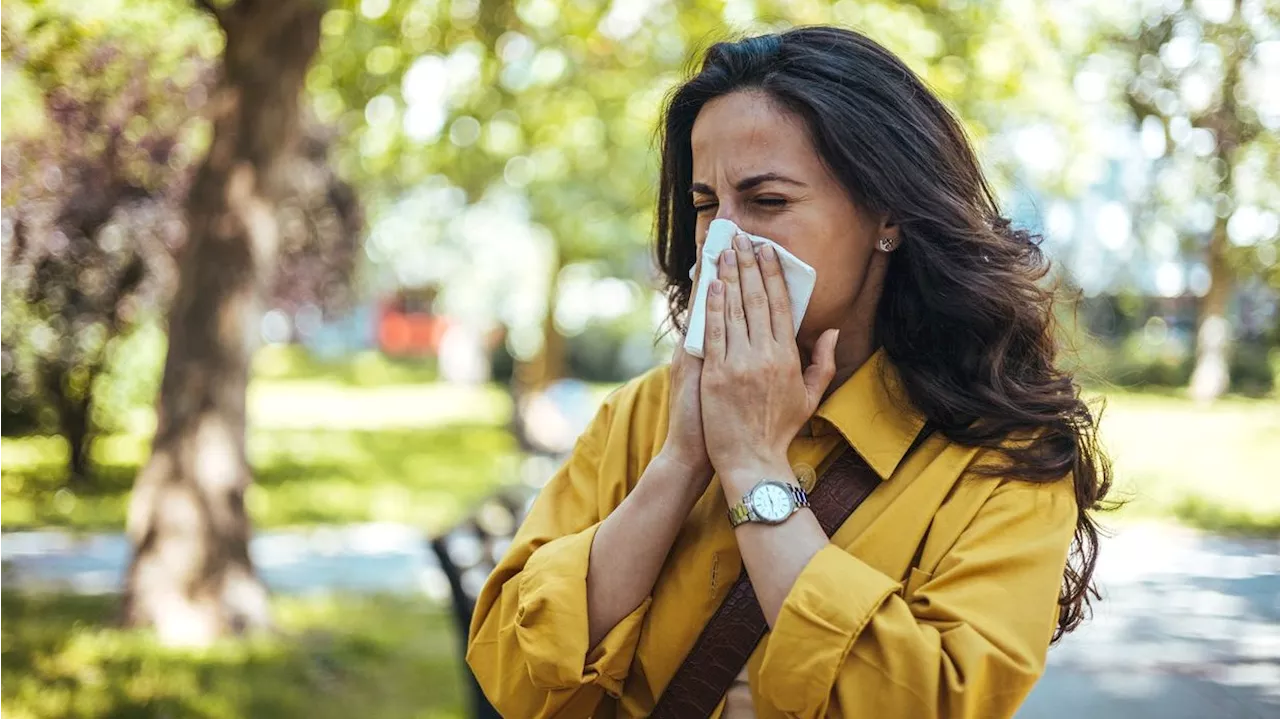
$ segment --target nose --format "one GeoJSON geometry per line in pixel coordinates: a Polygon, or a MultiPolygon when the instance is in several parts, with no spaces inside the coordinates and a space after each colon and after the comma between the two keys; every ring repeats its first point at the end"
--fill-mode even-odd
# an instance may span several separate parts
{"type": "Polygon", "coordinates": [[[722,200],[717,209],[717,214],[715,219],[726,219],[741,227],[738,215],[738,211],[731,201],[722,200]]]}

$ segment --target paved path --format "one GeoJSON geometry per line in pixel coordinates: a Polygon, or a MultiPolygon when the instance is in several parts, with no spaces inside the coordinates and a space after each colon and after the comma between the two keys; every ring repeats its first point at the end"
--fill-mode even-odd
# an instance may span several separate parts
{"type": "MultiPolygon", "coordinates": [[[[449,586],[421,532],[412,527],[387,522],[307,529],[257,532],[251,543],[251,554],[265,581],[274,592],[302,594],[316,592],[419,593],[441,602],[448,601],[449,586]]],[[[84,594],[111,594],[119,591],[129,554],[128,542],[121,534],[90,534],[74,536],[58,531],[9,532],[0,536],[0,557],[4,564],[4,588],[34,591],[61,591],[84,594]]]]}
{"type": "Polygon", "coordinates": [[[1022,719],[1045,717],[1203,719],[1239,717],[1280,717],[1280,541],[1233,540],[1159,525],[1131,528],[1104,543],[1097,574],[1103,597],[1091,621],[1050,651],[1049,669],[1018,716],[1022,719]]]}
{"type": "MultiPolygon", "coordinates": [[[[1050,668],[1020,713],[1019,719],[1053,718],[1090,719],[1175,719],[1280,717],[1280,541],[1232,540],[1154,524],[1131,528],[1105,542],[1098,574],[1104,597],[1093,620],[1050,652],[1050,668]]],[[[371,524],[300,531],[259,532],[252,545],[253,556],[272,590],[289,593],[331,591],[419,593],[443,603],[448,597],[447,583],[418,531],[399,525],[371,524]]],[[[76,539],[57,532],[9,533],[0,538],[5,588],[103,593],[117,591],[128,547],[120,535],[91,535],[76,539]]]]}

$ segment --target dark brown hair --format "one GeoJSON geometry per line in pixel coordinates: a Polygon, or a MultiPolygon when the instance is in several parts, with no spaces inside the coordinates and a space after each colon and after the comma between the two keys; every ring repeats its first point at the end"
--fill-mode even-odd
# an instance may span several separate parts
{"type": "Polygon", "coordinates": [[[689,271],[696,259],[696,215],[689,198],[692,175],[691,131],[701,107],[714,98],[739,90],[758,90],[805,121],[819,155],[861,208],[887,216],[898,225],[902,245],[891,257],[875,322],[876,337],[898,369],[909,401],[954,442],[993,450],[1003,459],[997,472],[1031,482],[1073,481],[1078,509],[1077,526],[1059,600],[1061,610],[1055,640],[1082,623],[1088,612],[1099,530],[1089,511],[1098,509],[1110,486],[1110,465],[1097,439],[1097,421],[1070,374],[1057,367],[1053,288],[1045,285],[1050,266],[1034,236],[1004,218],[959,122],[899,58],[860,33],[832,27],[806,27],[712,46],[698,73],[674,91],[664,113],[661,179],[657,212],[657,261],[664,274],[672,321],[682,328],[691,293],[689,271]]]}

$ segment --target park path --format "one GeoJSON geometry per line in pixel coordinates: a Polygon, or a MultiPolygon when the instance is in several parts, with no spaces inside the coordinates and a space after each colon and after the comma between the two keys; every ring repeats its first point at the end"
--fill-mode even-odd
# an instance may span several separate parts
{"type": "MultiPolygon", "coordinates": [[[[1280,717],[1280,541],[1230,539],[1164,525],[1137,525],[1105,540],[1097,575],[1104,595],[1093,620],[1050,651],[1049,669],[1019,714],[1019,719],[1247,718],[1280,717]]],[[[287,594],[331,591],[413,593],[443,604],[448,598],[448,585],[421,533],[412,527],[389,524],[360,525],[259,532],[252,543],[252,554],[272,590],[287,594]]],[[[117,591],[129,548],[119,534],[71,535],[56,531],[6,533],[0,539],[4,589],[108,593],[117,591]]]]}

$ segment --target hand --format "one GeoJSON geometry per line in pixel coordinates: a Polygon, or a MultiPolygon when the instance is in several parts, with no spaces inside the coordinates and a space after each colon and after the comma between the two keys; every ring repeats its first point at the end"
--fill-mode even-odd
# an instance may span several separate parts
{"type": "MultiPolygon", "coordinates": [[[[659,456],[692,475],[698,483],[697,490],[699,495],[709,482],[713,471],[707,452],[704,436],[701,407],[700,388],[703,361],[689,354],[680,341],[673,352],[670,375],[668,433],[659,456]]],[[[697,286],[700,267],[695,272],[693,287],[697,286]]]]}
{"type": "Polygon", "coordinates": [[[786,451],[799,430],[815,411],[835,373],[835,348],[839,330],[826,330],[815,345],[810,366],[802,370],[798,347],[795,341],[790,301],[780,263],[772,247],[762,245],[758,259],[745,235],[736,236],[733,249],[720,254],[719,279],[713,282],[708,296],[706,334],[701,383],[702,412],[708,457],[727,488],[738,475],[751,482],[764,478],[755,474],[790,472],[786,451]]]}
{"type": "Polygon", "coordinates": [[[660,453],[664,458],[687,470],[705,485],[709,480],[713,471],[705,443],[701,406],[700,389],[703,361],[689,354],[680,343],[676,348],[671,362],[668,433],[660,453]]]}

